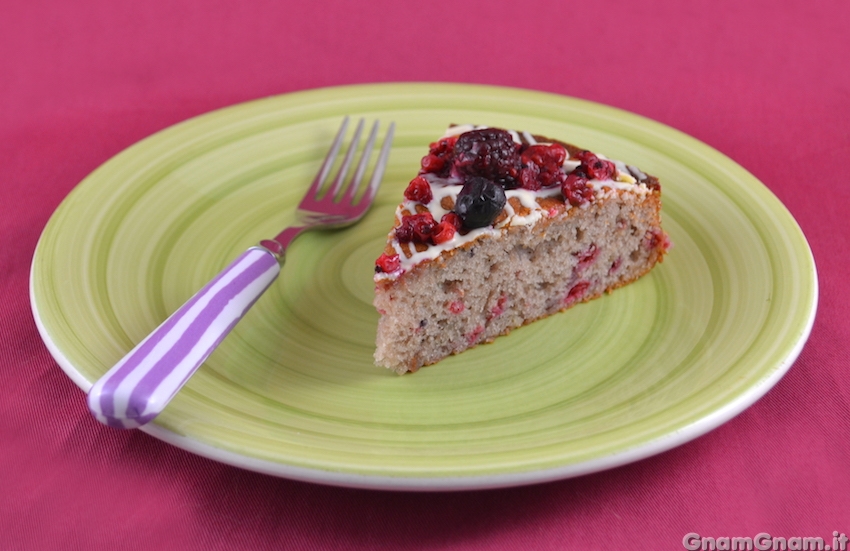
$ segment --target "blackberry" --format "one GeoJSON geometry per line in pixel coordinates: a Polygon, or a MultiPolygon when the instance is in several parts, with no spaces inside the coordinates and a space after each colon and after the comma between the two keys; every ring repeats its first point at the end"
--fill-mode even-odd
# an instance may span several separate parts
{"type": "Polygon", "coordinates": [[[506,204],[506,195],[502,186],[492,181],[482,177],[473,177],[467,180],[457,197],[454,211],[460,219],[465,228],[472,229],[491,225],[506,204]]]}
{"type": "Polygon", "coordinates": [[[519,186],[518,180],[522,164],[519,152],[520,145],[513,141],[511,134],[505,130],[494,128],[485,128],[467,132],[459,136],[454,146],[454,152],[452,166],[452,173],[464,180],[473,177],[480,177],[485,178],[500,185],[506,189],[512,189],[519,186]]]}

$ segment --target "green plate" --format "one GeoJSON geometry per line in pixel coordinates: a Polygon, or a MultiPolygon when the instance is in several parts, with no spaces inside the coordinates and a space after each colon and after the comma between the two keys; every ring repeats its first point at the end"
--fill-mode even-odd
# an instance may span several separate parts
{"type": "Polygon", "coordinates": [[[374,207],[360,224],[346,231],[306,234],[291,247],[282,276],[202,367],[155,422],[141,430],[176,446],[229,464],[289,478],[356,487],[403,489],[462,489],[507,486],[565,478],[624,464],[671,448],[711,430],[751,405],[779,380],[798,355],[810,331],[818,302],[815,266],[807,242],[790,214],[768,189],[732,160],[687,135],[631,113],[571,98],[523,90],[466,85],[408,83],[327,88],[269,98],[215,111],[166,129],[125,150],[89,175],[56,210],[39,241],[31,272],[32,305],[42,337],[61,367],[84,391],[115,362],[240,252],[288,224],[344,114],[397,122],[397,132],[385,182],[374,207]],[[675,246],[665,261],[637,283],[407,376],[398,376],[372,364],[377,315],[371,305],[373,262],[382,249],[395,207],[429,144],[453,121],[508,127],[563,139],[636,165],[662,179],[665,224],[675,246]]]}

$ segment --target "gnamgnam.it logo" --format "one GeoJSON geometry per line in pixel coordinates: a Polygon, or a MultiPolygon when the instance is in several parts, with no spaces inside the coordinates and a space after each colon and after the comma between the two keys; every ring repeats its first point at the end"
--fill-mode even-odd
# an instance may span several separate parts
{"type": "Polygon", "coordinates": [[[832,540],[829,544],[822,537],[781,537],[762,532],[753,537],[745,536],[727,537],[729,536],[717,537],[703,536],[693,532],[685,535],[682,542],[685,549],[691,551],[816,551],[847,551],[847,545],[850,540],[846,534],[834,530],[832,540]]]}

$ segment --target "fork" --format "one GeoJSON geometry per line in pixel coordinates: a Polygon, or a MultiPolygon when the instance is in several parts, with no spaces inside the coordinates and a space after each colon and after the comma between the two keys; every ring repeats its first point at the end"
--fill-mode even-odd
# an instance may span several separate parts
{"type": "Polygon", "coordinates": [[[345,117],[327,155],[309,189],[296,209],[296,222],[272,239],[263,240],[243,253],[144,339],[92,386],[87,399],[89,410],[101,422],[114,428],[136,428],[154,419],[277,277],[285,260],[286,249],[297,236],[308,230],[346,227],[360,220],[372,204],[386,167],[394,131],[394,122],[390,124],[368,186],[358,199],[357,195],[377,137],[378,121],[374,123],[354,173],[343,191],[343,184],[352,164],[365,121],[360,119],[337,174],[326,191],[324,185],[339,152],[348,126],[348,117],[345,117]]]}

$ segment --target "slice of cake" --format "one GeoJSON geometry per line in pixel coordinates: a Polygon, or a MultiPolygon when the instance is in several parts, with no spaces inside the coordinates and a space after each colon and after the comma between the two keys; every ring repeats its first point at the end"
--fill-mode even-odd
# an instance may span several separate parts
{"type": "Polygon", "coordinates": [[[521,132],[467,125],[450,127],[423,158],[420,173],[407,186],[384,251],[376,261],[374,304],[381,316],[377,334],[376,363],[400,373],[413,371],[541,318],[598,297],[645,274],[664,257],[670,243],[661,226],[661,188],[657,179],[625,164],[556,140],[521,132]]]}

